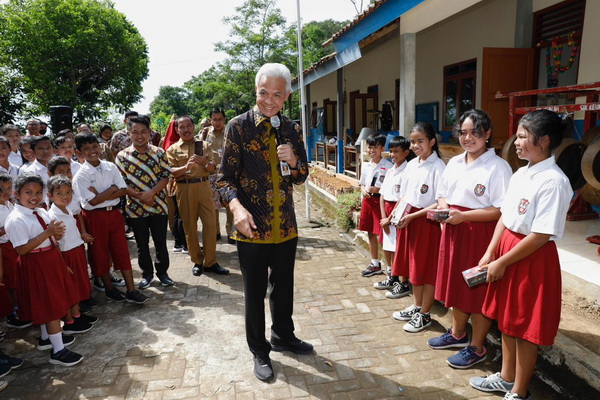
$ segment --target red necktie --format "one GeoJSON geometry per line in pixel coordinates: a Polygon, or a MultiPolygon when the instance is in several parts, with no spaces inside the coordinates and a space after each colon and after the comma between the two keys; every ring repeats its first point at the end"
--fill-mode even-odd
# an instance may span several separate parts
{"type": "MultiPolygon", "coordinates": [[[[43,227],[44,231],[47,230],[48,227],[46,223],[43,218],[39,215],[37,211],[33,211],[33,213],[36,217],[41,226],[43,227]]],[[[55,246],[56,245],[55,238],[52,236],[49,237],[51,244],[55,246]]]]}

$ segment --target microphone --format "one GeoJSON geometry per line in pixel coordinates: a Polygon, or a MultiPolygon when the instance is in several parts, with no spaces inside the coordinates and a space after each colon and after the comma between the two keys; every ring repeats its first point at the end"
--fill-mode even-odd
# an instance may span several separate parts
{"type": "MultiPolygon", "coordinates": [[[[275,134],[277,145],[283,144],[279,129],[281,124],[279,117],[276,115],[270,117],[270,122],[272,126],[275,130],[275,134]]],[[[280,168],[282,176],[286,176],[291,175],[290,165],[285,161],[279,161],[280,165],[280,168]]]]}

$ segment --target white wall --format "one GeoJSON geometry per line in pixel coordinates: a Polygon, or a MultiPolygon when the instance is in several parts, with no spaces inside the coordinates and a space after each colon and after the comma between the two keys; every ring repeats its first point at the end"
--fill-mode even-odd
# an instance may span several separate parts
{"type": "MultiPolygon", "coordinates": [[[[318,107],[323,107],[323,100],[328,98],[332,101],[336,101],[337,97],[337,73],[333,72],[315,81],[310,84],[310,91],[311,103],[317,102],[318,107]]],[[[309,105],[310,108],[312,105],[309,105]]]]}

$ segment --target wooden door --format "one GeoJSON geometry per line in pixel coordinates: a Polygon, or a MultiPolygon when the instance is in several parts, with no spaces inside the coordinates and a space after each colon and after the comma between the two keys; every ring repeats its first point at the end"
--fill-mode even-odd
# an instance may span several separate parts
{"type": "Polygon", "coordinates": [[[509,105],[508,99],[495,99],[496,92],[512,92],[533,89],[534,65],[534,49],[530,48],[483,48],[481,108],[487,112],[491,119],[494,127],[493,134],[493,144],[503,145],[514,132],[508,132],[509,122],[509,105]]]}

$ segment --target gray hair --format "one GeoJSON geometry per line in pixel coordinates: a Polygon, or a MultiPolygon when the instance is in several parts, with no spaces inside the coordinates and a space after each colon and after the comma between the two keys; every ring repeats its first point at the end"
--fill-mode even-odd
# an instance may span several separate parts
{"type": "Polygon", "coordinates": [[[286,92],[289,93],[291,92],[291,74],[289,69],[285,65],[278,63],[265,63],[259,70],[256,75],[255,81],[255,85],[258,86],[259,82],[262,77],[269,78],[283,78],[286,82],[286,92]]]}

